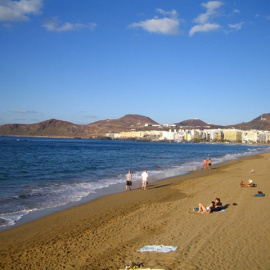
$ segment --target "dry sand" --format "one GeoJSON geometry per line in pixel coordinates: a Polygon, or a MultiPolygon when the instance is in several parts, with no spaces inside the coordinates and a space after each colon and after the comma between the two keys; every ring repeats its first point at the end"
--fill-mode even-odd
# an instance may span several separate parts
{"type": "Polygon", "coordinates": [[[212,171],[205,171],[201,170],[190,174],[153,183],[145,191],[137,189],[103,197],[89,203],[75,207],[0,233],[0,269],[100,269],[116,269],[123,268],[130,260],[139,263],[144,262],[144,267],[168,269],[270,269],[270,196],[269,192],[270,182],[270,154],[266,153],[220,164],[214,165],[212,171]],[[229,204],[225,212],[202,215],[196,213],[191,210],[201,202],[208,205],[216,197],[220,197],[223,205],[229,204]],[[140,248],[146,245],[161,245],[178,246],[177,250],[169,253],[143,252],[137,252],[140,248]],[[239,184],[241,180],[247,181],[252,178],[257,184],[257,188],[240,188],[239,184]],[[253,196],[259,189],[267,195],[261,199],[253,196]],[[256,171],[252,174],[248,173],[252,169],[256,171]]]}

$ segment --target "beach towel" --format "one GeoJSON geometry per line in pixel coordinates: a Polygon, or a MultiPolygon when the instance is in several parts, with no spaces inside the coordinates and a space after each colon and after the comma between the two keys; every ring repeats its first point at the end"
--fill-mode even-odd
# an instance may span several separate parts
{"type": "Polygon", "coordinates": [[[253,196],[255,197],[265,197],[265,194],[263,193],[258,193],[253,196]]]}
{"type": "Polygon", "coordinates": [[[174,251],[178,248],[176,246],[172,246],[156,245],[148,245],[143,247],[138,251],[143,252],[160,252],[167,253],[173,251],[174,251]]]}
{"type": "MultiPolygon", "coordinates": [[[[223,207],[222,207],[220,211],[215,211],[212,213],[224,212],[227,210],[223,207]]],[[[199,211],[199,208],[195,207],[194,206],[193,211],[197,211],[195,212],[199,211]]],[[[207,210],[208,210],[208,209],[207,208],[207,210]]]]}

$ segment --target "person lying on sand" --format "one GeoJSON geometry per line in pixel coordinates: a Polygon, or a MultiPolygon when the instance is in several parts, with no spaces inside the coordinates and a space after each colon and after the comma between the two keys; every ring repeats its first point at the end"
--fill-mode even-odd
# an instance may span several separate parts
{"type": "Polygon", "coordinates": [[[252,180],[249,180],[249,184],[245,184],[244,181],[241,181],[240,183],[240,187],[251,187],[255,186],[255,185],[252,180]]]}
{"type": "Polygon", "coordinates": [[[203,214],[207,214],[211,213],[215,211],[215,203],[213,200],[210,204],[210,206],[206,208],[202,203],[199,203],[199,210],[196,212],[203,214]]]}
{"type": "Polygon", "coordinates": [[[203,204],[199,203],[199,210],[196,212],[204,214],[215,212],[222,210],[222,204],[220,200],[220,198],[216,198],[215,201],[213,201],[211,202],[209,207],[205,207],[203,204]]]}

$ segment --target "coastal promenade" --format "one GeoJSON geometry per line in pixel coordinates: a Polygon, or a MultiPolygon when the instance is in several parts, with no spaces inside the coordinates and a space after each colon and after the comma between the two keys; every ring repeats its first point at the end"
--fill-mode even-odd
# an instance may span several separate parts
{"type": "Polygon", "coordinates": [[[270,180],[269,182],[270,153],[265,153],[215,165],[211,170],[200,170],[189,174],[152,183],[148,187],[146,191],[141,190],[138,185],[134,190],[106,196],[97,199],[91,202],[62,211],[40,219],[0,233],[0,269],[6,270],[15,269],[118,269],[123,268],[130,261],[138,263],[144,263],[144,267],[172,270],[183,269],[187,270],[200,269],[270,269],[270,233],[269,226],[270,220],[269,201],[270,180]],[[223,212],[204,215],[193,212],[193,208],[200,202],[207,205],[218,196],[224,205],[228,208],[223,212]],[[177,250],[166,254],[153,252],[141,253],[137,250],[146,245],[163,245],[178,246],[177,250]],[[254,188],[240,188],[239,184],[242,180],[247,183],[250,178],[258,185],[254,188]],[[265,192],[266,197],[253,197],[259,191],[265,192]],[[255,173],[249,173],[253,169],[255,173]]]}

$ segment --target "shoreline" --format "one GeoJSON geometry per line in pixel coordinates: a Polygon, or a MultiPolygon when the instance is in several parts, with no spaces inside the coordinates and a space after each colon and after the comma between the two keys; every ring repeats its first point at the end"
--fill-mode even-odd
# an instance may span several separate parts
{"type": "Polygon", "coordinates": [[[270,161],[270,153],[262,153],[214,165],[212,170],[208,171],[199,170],[187,174],[150,183],[148,190],[144,191],[138,189],[104,196],[85,203],[16,227],[0,232],[0,269],[7,269],[74,269],[122,269],[129,261],[144,262],[145,267],[151,267],[169,269],[264,269],[270,268],[269,248],[270,234],[268,228],[270,217],[268,206],[269,200],[267,192],[270,187],[268,176],[270,161]],[[220,197],[224,205],[230,204],[224,213],[215,213],[208,215],[195,214],[192,210],[200,202],[207,204],[216,197],[220,197]],[[138,249],[149,244],[156,245],[160,244],[178,246],[177,250],[168,254],[152,253],[139,253],[138,249]],[[242,179],[246,182],[252,177],[258,188],[239,188],[239,184],[242,179]],[[261,198],[252,197],[259,189],[265,192],[267,197],[261,198]],[[251,169],[255,170],[255,174],[248,174],[251,169]],[[216,255],[216,249],[221,251],[216,255]],[[237,206],[232,205],[237,202],[237,206]]]}
{"type": "MultiPolygon", "coordinates": [[[[72,201],[66,204],[48,208],[31,211],[22,217],[12,225],[9,225],[0,227],[0,232],[2,232],[25,224],[58,212],[90,202],[100,197],[125,192],[125,179],[123,179],[123,183],[117,183],[110,186],[99,189],[97,189],[95,193],[91,193],[84,197],[78,201],[72,201]]],[[[181,176],[190,174],[201,170],[201,166],[198,165],[191,169],[184,170],[181,168],[171,168],[153,175],[150,178],[150,182],[153,183],[165,180],[172,178],[181,177],[181,176]]],[[[138,178],[137,180],[133,181],[133,190],[141,187],[141,182],[138,178]]],[[[214,163],[217,165],[222,164],[239,159],[239,157],[233,159],[218,161],[220,162],[214,163]]],[[[252,156],[255,154],[251,153],[240,157],[252,156]]]]}
{"type": "MultiPolygon", "coordinates": [[[[32,211],[24,216],[14,224],[0,227],[0,233],[7,230],[18,227],[23,225],[34,221],[65,210],[91,202],[101,197],[126,192],[125,187],[126,180],[124,178],[122,183],[118,183],[111,185],[113,186],[106,187],[99,189],[94,193],[92,193],[82,198],[81,200],[77,201],[70,202],[64,205],[57,206],[49,208],[36,210],[37,211],[32,211]]],[[[182,176],[199,170],[201,169],[197,169],[192,171],[181,171],[174,168],[169,169],[161,172],[152,176],[151,181],[152,184],[161,181],[182,176]],[[179,173],[175,174],[177,170],[179,173]]],[[[133,180],[132,192],[133,191],[141,188],[141,180],[133,180]]],[[[224,162],[229,162],[228,160],[224,162]]]]}

